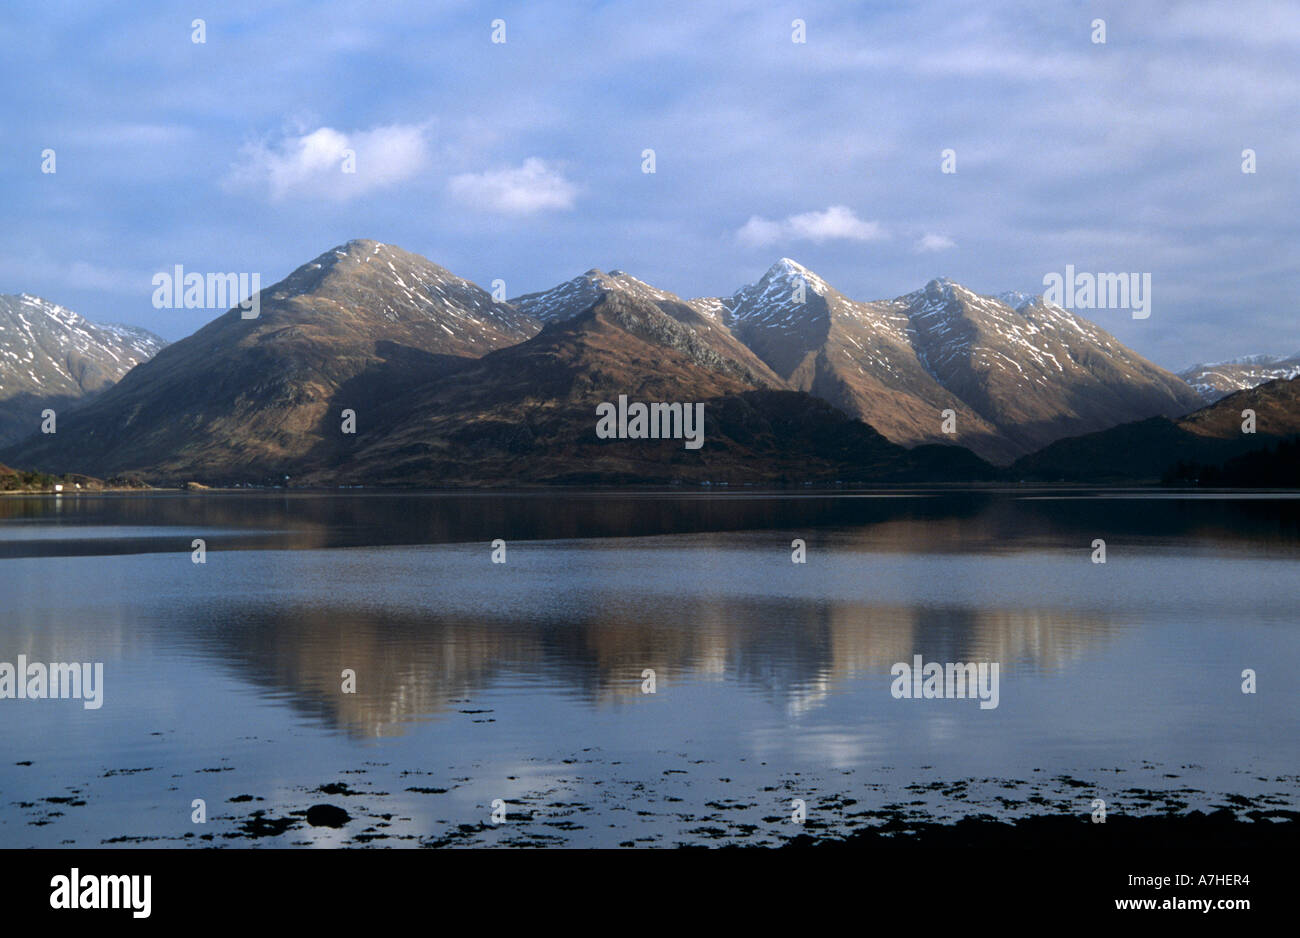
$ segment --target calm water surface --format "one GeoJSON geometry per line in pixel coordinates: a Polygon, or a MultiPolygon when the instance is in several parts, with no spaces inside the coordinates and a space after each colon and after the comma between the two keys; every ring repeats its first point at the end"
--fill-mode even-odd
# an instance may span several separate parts
{"type": "Polygon", "coordinates": [[[1111,492],[768,492],[732,490],[619,493],[257,493],[0,499],[0,661],[103,661],[104,706],[91,712],[74,700],[0,700],[0,845],[311,845],[776,843],[802,830],[788,820],[792,798],[808,803],[807,832],[834,836],[892,813],[926,819],[1068,811],[1086,818],[1095,797],[1121,813],[1248,806],[1296,810],[1300,781],[1299,499],[1294,496],[1111,492]],[[894,700],[889,668],[918,654],[928,661],[998,661],[999,707],[981,711],[977,700],[894,700]],[[345,808],[354,819],[338,830],[306,824],[304,809],[323,802],[345,808]],[[808,563],[791,564],[791,539],[807,541],[808,563]],[[1243,669],[1257,671],[1259,693],[1241,693],[1243,669]],[[1107,540],[1108,563],[1091,563],[1093,539],[1107,540]],[[507,563],[490,562],[492,539],[507,541],[507,563]],[[192,539],[206,539],[207,563],[191,563],[192,539]],[[356,694],[340,693],[342,669],[356,671],[356,694]],[[506,802],[507,824],[490,824],[493,799],[506,802]],[[193,799],[206,800],[207,824],[191,823],[193,799]],[[656,694],[642,694],[643,670],[655,670],[656,694]]]}

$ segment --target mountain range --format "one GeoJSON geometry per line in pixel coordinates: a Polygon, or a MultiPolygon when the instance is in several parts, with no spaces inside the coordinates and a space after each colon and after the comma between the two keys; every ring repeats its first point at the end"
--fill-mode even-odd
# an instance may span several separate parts
{"type": "Polygon", "coordinates": [[[587,272],[546,291],[502,301],[422,257],[374,241],[356,240],[326,252],[262,292],[260,317],[248,321],[235,309],[159,352],[60,420],[57,433],[32,436],[0,452],[8,464],[100,476],[137,476],[158,482],[254,483],[459,485],[562,482],[771,481],[928,481],[992,479],[1054,441],[1154,418],[1172,426],[1203,401],[1187,383],[1154,365],[1087,320],[1033,296],[985,297],[943,278],[894,300],[854,301],[790,258],[779,259],[758,281],[727,297],[684,299],[616,270],[587,272]],[[594,431],[596,406],[623,396],[634,401],[705,403],[706,446],[687,450],[680,440],[600,439],[594,431]],[[945,410],[956,431],[944,432],[945,410]]]}
{"type": "Polygon", "coordinates": [[[730,296],[685,300],[617,271],[607,276],[596,269],[544,293],[526,295],[511,302],[544,322],[563,320],[590,306],[601,292],[617,291],[654,303],[704,335],[722,353],[747,364],[757,385],[805,391],[868,423],[891,441],[904,445],[955,442],[942,428],[941,412],[952,408],[956,418],[956,441],[992,462],[1005,463],[1061,437],[1154,415],[1177,416],[1202,403],[1186,383],[1149,362],[1094,325],[1037,297],[985,298],[949,280],[934,280],[923,289],[889,301],[861,302],[850,299],[799,263],[783,257],[757,281],[730,296]]]}

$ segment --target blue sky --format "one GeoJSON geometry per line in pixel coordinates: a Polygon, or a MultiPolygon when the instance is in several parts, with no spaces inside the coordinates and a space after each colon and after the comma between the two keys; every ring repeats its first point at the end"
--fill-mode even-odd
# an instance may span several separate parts
{"type": "Polygon", "coordinates": [[[592,267],[619,268],[684,296],[727,295],[788,255],[856,299],[895,297],[945,275],[981,292],[1042,291],[1042,276],[1072,263],[1079,271],[1152,273],[1152,317],[1135,322],[1123,309],[1083,313],[1166,368],[1250,353],[1299,351],[1297,209],[1300,204],[1300,7],[1282,3],[1013,2],[875,3],[302,3],[8,3],[1,19],[0,292],[40,294],[96,320],[136,323],[175,341],[216,316],[212,310],[154,310],[151,279],[158,270],[259,271],[266,286],[335,244],[365,236],[410,249],[482,285],[503,278],[510,296],[547,287],[592,267]],[[191,42],[193,18],[206,19],[206,44],[191,42]],[[1257,173],[1241,173],[1244,148],[1256,150],[1257,173]],[[945,148],[956,151],[956,174],[939,171],[945,148]],[[44,149],[55,149],[57,173],[40,172],[44,149]],[[506,43],[492,43],[492,20],[506,20],[506,43]],[[356,151],[356,173],[341,172],[342,150],[356,151]],[[656,173],[641,172],[643,149],[655,149],[656,173]],[[1094,18],[1106,20],[1106,44],[1092,42],[1094,18]],[[805,21],[807,42],[792,43],[792,20],[805,21]]]}

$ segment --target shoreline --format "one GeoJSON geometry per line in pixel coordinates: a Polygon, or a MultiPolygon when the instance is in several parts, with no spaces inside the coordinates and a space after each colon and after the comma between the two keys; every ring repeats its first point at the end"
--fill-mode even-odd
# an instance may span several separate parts
{"type": "Polygon", "coordinates": [[[702,483],[588,484],[516,484],[436,487],[389,485],[289,486],[222,486],[201,484],[108,486],[57,492],[47,488],[0,490],[0,496],[72,497],[109,494],[117,495],[290,493],[319,495],[359,493],[389,495],[414,494],[559,494],[591,492],[640,494],[644,493],[708,495],[816,494],[905,493],[958,493],[981,492],[992,494],[1050,492],[1135,493],[1153,495],[1300,495],[1300,487],[1193,487],[1152,484],[1064,483],[854,483],[702,483]]]}

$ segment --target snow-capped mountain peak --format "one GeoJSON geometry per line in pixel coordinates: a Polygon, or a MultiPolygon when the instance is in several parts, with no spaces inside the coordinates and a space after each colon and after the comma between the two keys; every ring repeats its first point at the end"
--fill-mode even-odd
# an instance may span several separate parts
{"type": "Polygon", "coordinates": [[[726,318],[730,323],[791,328],[810,316],[824,317],[827,308],[826,299],[838,295],[820,276],[792,259],[783,257],[771,266],[759,280],[740,289],[730,297],[721,300],[727,311],[726,318]]]}
{"type": "Polygon", "coordinates": [[[681,299],[673,294],[659,289],[619,269],[613,269],[607,273],[597,268],[592,268],[580,275],[547,290],[518,296],[509,301],[514,308],[544,323],[565,320],[588,309],[606,292],[620,292],[651,303],[667,302],[682,303],[681,299]]]}
{"type": "Polygon", "coordinates": [[[58,411],[118,381],[130,369],[156,355],[167,343],[146,330],[125,326],[97,324],[58,304],[27,293],[0,296],[0,404],[4,404],[4,412],[0,414],[0,443],[37,431],[39,412],[49,405],[58,411]]]}
{"type": "Polygon", "coordinates": [[[60,305],[24,292],[18,295],[0,295],[0,392],[11,390],[20,375],[6,372],[18,368],[35,387],[44,387],[52,392],[80,394],[114,381],[135,365],[150,358],[166,345],[163,339],[145,330],[127,326],[97,324],[60,305]]]}
{"type": "Polygon", "coordinates": [[[832,289],[823,279],[810,269],[787,257],[782,257],[768,269],[758,283],[789,283],[802,281],[808,290],[823,295],[832,289]]]}
{"type": "Polygon", "coordinates": [[[1011,290],[999,293],[996,298],[1012,308],[1018,311],[1022,308],[1033,303],[1040,298],[1038,295],[1031,294],[1020,291],[1011,290]]]}

